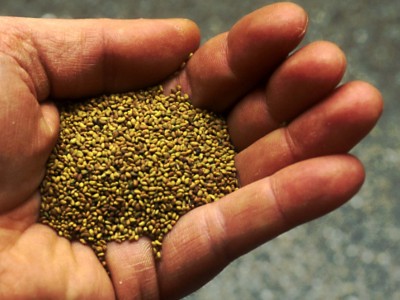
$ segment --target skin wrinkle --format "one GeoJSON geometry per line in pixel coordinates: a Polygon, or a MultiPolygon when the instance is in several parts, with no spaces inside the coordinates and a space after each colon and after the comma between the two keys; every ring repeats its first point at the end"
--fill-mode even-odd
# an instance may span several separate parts
{"type": "MultiPolygon", "coordinates": [[[[234,109],[237,104],[239,99],[243,98],[248,92],[248,91],[253,89],[258,86],[263,86],[265,83],[265,79],[266,75],[262,77],[261,76],[260,80],[255,82],[240,94],[237,95],[237,96],[225,110],[226,111],[230,112],[234,109]]],[[[225,44],[225,49],[227,64],[229,66],[230,72],[233,76],[232,77],[239,83],[241,79],[242,80],[246,81],[246,77],[247,75],[244,77],[239,75],[240,71],[241,70],[235,71],[235,69],[231,61],[233,59],[233,55],[231,59],[230,58],[231,56],[229,55],[230,51],[230,48],[228,44],[229,40],[227,35],[227,40],[225,44]]]]}
{"type": "MultiPolygon", "coordinates": [[[[223,53],[224,53],[223,57],[225,58],[226,62],[226,66],[228,66],[230,76],[229,76],[232,81],[240,82],[240,80],[242,80],[246,81],[246,77],[240,76],[240,70],[235,70],[234,63],[233,65],[232,60],[235,57],[230,55],[230,48],[231,48],[229,40],[229,34],[228,32],[225,36],[225,41],[223,44],[223,53]]],[[[259,84],[260,83],[256,82],[253,85],[242,91],[242,93],[237,93],[236,97],[233,99],[231,99],[230,104],[223,109],[223,112],[231,111],[238,102],[238,100],[242,98],[248,91],[259,84]]],[[[260,80],[263,81],[263,79],[260,80]]]]}
{"type": "MultiPolygon", "coordinates": [[[[65,38],[64,44],[68,45],[64,51],[60,51],[59,49],[55,49],[54,53],[58,55],[57,59],[53,59],[53,67],[56,70],[52,70],[51,73],[56,74],[62,74],[64,66],[64,61],[68,61],[69,71],[74,74],[74,79],[84,76],[85,72],[88,68],[82,64],[83,56],[85,52],[84,41],[85,40],[83,31],[81,31],[76,34],[76,39],[73,46],[68,36],[63,37],[65,38]],[[74,58],[73,62],[70,61],[70,57],[74,58]],[[77,52],[80,55],[76,55],[77,52]]],[[[50,78],[50,82],[53,82],[53,86],[50,92],[53,95],[58,96],[58,92],[59,86],[63,84],[63,81],[67,82],[65,79],[61,80],[57,80],[53,78],[50,78]]],[[[77,85],[80,86],[84,82],[81,80],[77,81],[77,85]]],[[[58,41],[55,41],[54,45],[62,44],[58,41]]]]}
{"type": "Polygon", "coordinates": [[[102,59],[100,65],[101,83],[102,88],[103,86],[103,92],[107,92],[110,88],[109,87],[113,85],[114,85],[115,76],[108,76],[113,69],[115,69],[112,63],[113,61],[110,57],[108,49],[110,49],[109,42],[109,41],[106,37],[106,30],[105,26],[101,26],[100,41],[100,45],[101,43],[100,49],[102,49],[102,54],[101,52],[100,56],[102,59]]]}
{"type": "MultiPolygon", "coordinates": [[[[268,99],[263,99],[262,104],[257,106],[258,109],[262,111],[261,115],[267,116],[267,120],[263,120],[265,121],[269,128],[278,128],[283,125],[281,124],[283,123],[278,122],[275,118],[271,113],[270,107],[268,104],[268,99]]],[[[262,89],[262,95],[265,95],[265,89],[262,89]]],[[[266,132],[263,136],[268,133],[266,132]]]]}
{"type": "MultiPolygon", "coordinates": [[[[165,252],[172,254],[165,258],[173,257],[175,261],[168,261],[167,274],[162,274],[167,277],[162,277],[171,288],[164,288],[173,294],[178,293],[185,288],[185,280],[178,282],[172,279],[180,278],[191,280],[196,279],[190,268],[191,265],[200,265],[200,271],[198,267],[194,272],[202,273],[202,279],[206,279],[207,275],[209,280],[215,273],[214,267],[221,262],[215,260],[216,250],[212,250],[213,245],[209,245],[210,238],[214,238],[214,242],[224,242],[218,248],[229,249],[231,257],[240,251],[251,249],[255,247],[255,242],[261,242],[262,238],[266,237],[263,233],[276,232],[280,233],[280,230],[289,229],[285,227],[287,221],[279,220],[279,212],[275,212],[274,201],[268,199],[269,195],[268,184],[263,184],[262,186],[258,185],[248,197],[244,198],[247,194],[240,194],[242,197],[234,199],[236,197],[232,196],[228,200],[243,200],[234,202],[225,201],[226,205],[221,205],[222,208],[217,212],[210,213],[210,216],[202,216],[208,223],[208,231],[211,228],[217,228],[217,233],[216,231],[212,237],[202,236],[202,232],[198,226],[196,218],[196,214],[193,214],[194,218],[186,218],[188,227],[184,225],[173,236],[168,246],[172,246],[165,249],[167,251],[171,250],[173,252],[165,252]],[[199,254],[196,261],[187,261],[190,252],[185,253],[173,251],[176,245],[180,249],[187,249],[199,254]],[[214,224],[211,216],[216,217],[226,212],[225,219],[216,221],[223,221],[222,225],[218,223],[214,224]],[[191,245],[187,243],[191,241],[197,241],[205,243],[200,248],[198,244],[191,245]],[[231,234],[232,238],[226,236],[222,238],[222,241],[218,238],[220,234],[231,234]],[[246,227],[246,223],[255,224],[250,230],[246,227]],[[209,265],[201,265],[202,260],[211,264],[209,265]],[[218,227],[223,226],[222,230],[218,227]],[[228,216],[230,212],[232,217],[228,216]],[[263,211],[266,207],[267,211],[263,211]],[[210,253],[206,252],[210,249],[210,253]],[[274,219],[275,215],[277,219],[274,219]],[[224,230],[229,232],[221,231],[224,230]],[[184,234],[185,236],[181,239],[184,234]]],[[[16,277],[19,275],[16,271],[13,277],[21,281],[21,285],[23,285],[22,279],[27,280],[26,285],[33,288],[35,276],[39,271],[40,277],[38,282],[42,292],[48,292],[42,288],[46,286],[53,288],[48,291],[53,292],[52,296],[54,297],[58,286],[60,287],[60,293],[65,285],[56,279],[64,277],[58,275],[58,273],[63,271],[61,267],[70,268],[67,273],[70,275],[76,273],[75,280],[68,278],[65,279],[71,281],[66,284],[71,288],[77,288],[76,294],[81,292],[84,296],[89,297],[84,293],[93,292],[92,298],[97,298],[100,291],[108,287],[107,294],[111,299],[114,295],[115,289],[112,289],[111,282],[107,276],[100,276],[100,266],[97,261],[95,263],[95,256],[88,251],[82,254],[76,246],[74,261],[80,262],[80,267],[74,266],[74,263],[68,264],[71,254],[67,249],[59,252],[58,258],[63,262],[53,261],[47,265],[42,263],[36,271],[32,266],[39,261],[36,259],[42,255],[39,253],[44,253],[43,257],[46,258],[47,251],[52,251],[52,249],[48,249],[46,239],[41,238],[42,234],[41,230],[37,230],[30,233],[38,235],[29,239],[28,232],[25,236],[24,248],[30,250],[25,253],[28,257],[32,257],[31,252],[39,254],[35,259],[30,261],[32,268],[29,267],[24,270],[24,266],[5,266],[22,272],[22,278],[16,277]],[[33,275],[32,277],[26,275],[25,271],[33,275]],[[81,283],[86,283],[82,287],[81,283]],[[76,285],[70,283],[72,282],[76,283],[76,285]]],[[[134,268],[132,271],[132,265],[142,263],[141,267],[146,267],[151,268],[150,258],[149,245],[145,243],[138,247],[137,243],[132,243],[130,248],[114,249],[111,260],[114,260],[115,272],[115,276],[122,280],[128,280],[136,273],[135,281],[132,279],[131,285],[127,281],[123,288],[116,283],[116,288],[120,288],[120,295],[125,294],[127,299],[135,293],[141,293],[139,296],[143,298],[146,296],[145,292],[151,293],[151,288],[156,288],[155,284],[156,280],[151,281],[152,277],[155,273],[151,273],[151,270],[144,269],[142,273],[138,272],[134,268]],[[126,262],[130,262],[130,265],[123,260],[119,260],[120,256],[126,258],[126,262]],[[138,284],[141,286],[141,290],[136,286],[138,284]],[[131,269],[127,270],[127,264],[131,269]]],[[[58,86],[57,90],[61,93],[68,89],[59,89],[63,82],[67,79],[67,83],[75,83],[74,78],[78,80],[88,74],[88,70],[101,70],[101,65],[97,66],[97,69],[91,68],[91,64],[97,59],[99,64],[105,63],[99,55],[104,55],[104,49],[93,49],[95,45],[85,45],[88,47],[80,50],[88,51],[82,55],[81,53],[75,53],[80,56],[75,60],[71,58],[71,61],[65,62],[65,69],[61,69],[61,66],[57,61],[55,66],[47,65],[51,72],[52,79],[58,79],[62,82],[58,86]],[[74,76],[79,72],[78,67],[82,67],[84,74],[80,73],[78,78],[74,76]],[[63,73],[61,74],[54,74],[55,69],[63,73]]],[[[274,194],[282,212],[287,214],[286,217],[294,217],[301,220],[302,211],[297,210],[296,206],[293,211],[291,206],[300,204],[296,200],[303,201],[302,197],[303,187],[301,183],[296,185],[293,181],[294,189],[290,183],[290,173],[285,171],[280,174],[276,177],[286,178],[285,182],[277,178],[273,180],[277,190],[274,194]],[[300,199],[296,198],[300,195],[300,199]]],[[[270,154],[268,149],[263,148],[255,156],[251,157],[251,155],[247,156],[242,169],[245,172],[251,173],[253,169],[260,168],[261,165],[270,165],[267,162],[270,154]],[[258,164],[253,168],[252,163],[253,158],[258,164]]],[[[32,29],[38,28],[40,32],[36,38],[36,42],[40,42],[43,37],[43,44],[39,44],[38,50],[47,51],[46,40],[46,36],[53,37],[53,42],[50,42],[50,52],[56,51],[54,41],[57,41],[57,29],[43,26],[35,26],[41,23],[33,23],[32,29]],[[49,32],[44,32],[46,28],[51,29],[49,32]]],[[[301,125],[299,130],[296,131],[295,126],[291,126],[290,131],[286,134],[291,134],[289,138],[292,138],[293,148],[298,142],[298,154],[308,154],[303,152],[311,149],[307,149],[308,144],[307,139],[299,136],[292,135],[298,131],[303,131],[301,125]]],[[[311,186],[311,192],[313,191],[312,180],[308,180],[313,171],[319,172],[317,166],[308,170],[308,172],[303,172],[305,165],[295,167],[289,171],[297,171],[298,175],[297,180],[302,179],[303,175],[307,177],[300,181],[306,182],[304,189],[311,186]]],[[[126,62],[129,55],[125,56],[126,52],[133,53],[136,46],[135,39],[129,39],[132,44],[132,49],[125,49],[122,56],[117,58],[123,67],[128,65],[126,62]]],[[[279,136],[275,140],[274,148],[279,149],[285,149],[285,138],[281,136],[282,132],[278,134],[275,133],[274,137],[279,136]]],[[[273,162],[271,168],[279,164],[279,168],[286,167],[286,159],[284,154],[282,159],[278,155],[272,158],[273,162]]],[[[210,66],[208,66],[206,61],[198,61],[192,66],[201,65],[200,72],[212,68],[213,63],[219,63],[214,61],[209,62],[210,66]]],[[[61,39],[58,39],[59,42],[69,42],[74,48],[73,41],[74,36],[71,31],[76,31],[77,27],[73,30],[64,30],[69,33],[69,40],[66,41],[62,40],[64,33],[60,32],[61,39]]],[[[44,62],[50,64],[52,61],[51,53],[41,53],[45,59],[44,62]]],[[[105,74],[97,74],[96,83],[106,79],[105,74]]],[[[336,184],[340,185],[342,182],[339,177],[331,184],[332,190],[336,184]]],[[[305,207],[307,212],[310,208],[318,209],[318,203],[311,203],[311,206],[305,207]]],[[[340,144],[350,143],[351,139],[346,136],[345,139],[339,141],[340,144]]],[[[115,55],[120,52],[115,49],[110,49],[108,55],[115,55]]],[[[278,27],[272,32],[279,36],[281,34],[278,27]]],[[[115,41],[112,39],[108,41],[110,48],[115,41]]],[[[65,50],[65,45],[60,45],[60,51],[65,50]]],[[[190,82],[193,87],[197,86],[196,81],[190,82]]],[[[2,262],[5,255],[0,258],[0,270],[2,262]]],[[[248,68],[249,77],[253,68],[248,68]]],[[[131,69],[132,73],[137,73],[135,68],[131,69]]],[[[95,32],[90,28],[88,34],[95,32]]],[[[274,60],[267,56],[265,60],[274,60]]],[[[44,299],[46,294],[38,296],[44,299]]],[[[239,40],[246,35],[238,36],[239,40]]],[[[360,113],[366,114],[363,108],[360,113]]],[[[17,181],[18,185],[25,180],[17,181]]],[[[319,145],[311,145],[319,149],[319,145]]],[[[172,37],[167,36],[170,40],[174,41],[172,37]]],[[[248,51],[250,57],[253,51],[248,51]]],[[[111,27],[109,33],[112,38],[111,27]]],[[[205,93],[199,93],[200,97],[205,93]]],[[[93,75],[94,71],[88,75],[93,75]]],[[[220,93],[223,98],[224,93],[220,93]]],[[[312,121],[308,123],[312,126],[312,121]]],[[[307,132],[302,133],[307,136],[307,132]]],[[[290,159],[288,159],[288,164],[290,164],[290,159]]],[[[207,214],[207,209],[203,211],[207,214]]],[[[49,21],[46,26],[51,24],[49,21]]],[[[208,235],[213,234],[210,231],[208,235]]],[[[260,58],[260,62],[264,61],[260,58]]],[[[72,85],[68,84],[68,88],[72,85]]],[[[26,25],[30,24],[27,21],[26,25]]],[[[230,84],[228,79],[227,84],[230,84]]],[[[77,88],[72,86],[72,89],[77,88]]],[[[353,105],[352,108],[357,108],[353,105]]],[[[249,114],[250,119],[252,114],[249,114]]],[[[278,150],[273,155],[280,151],[278,150]]],[[[288,158],[291,158],[288,153],[288,158]]],[[[267,183],[267,180],[262,183],[267,183]]],[[[164,269],[160,268],[161,272],[164,269]]],[[[349,183],[345,182],[344,185],[349,183]]],[[[225,58],[220,61],[224,61],[225,58]]]]}
{"type": "MultiPolygon", "coordinates": [[[[215,257],[217,257],[220,265],[225,266],[234,258],[230,256],[227,248],[227,243],[225,238],[227,235],[226,224],[225,220],[224,215],[220,208],[222,206],[216,206],[219,208],[214,210],[210,209],[211,212],[214,212],[214,215],[207,214],[203,214],[202,222],[205,224],[205,231],[207,238],[210,242],[212,252],[213,252],[215,257]],[[217,235],[211,234],[217,232],[217,235]],[[218,230],[214,229],[218,226],[218,230]]],[[[224,201],[222,198],[218,201],[224,201]]]]}
{"type": "Polygon", "coordinates": [[[284,144],[287,145],[287,150],[286,152],[291,159],[292,160],[289,161],[294,162],[301,160],[301,155],[298,154],[298,151],[295,150],[301,147],[297,147],[297,145],[295,142],[295,140],[292,135],[290,130],[290,126],[286,126],[288,127],[282,127],[281,129],[283,132],[284,142],[285,140],[284,144]]]}
{"type": "MultiPolygon", "coordinates": [[[[119,295],[116,291],[116,296],[119,300],[130,299],[152,299],[159,298],[153,295],[159,290],[152,288],[153,284],[158,286],[158,281],[154,259],[151,252],[150,241],[145,238],[136,242],[135,252],[131,252],[130,244],[129,242],[125,242],[121,245],[125,250],[122,251],[123,255],[118,255],[118,258],[113,259],[114,263],[110,265],[111,276],[115,272],[120,273],[120,269],[129,270],[135,270],[135,272],[129,272],[129,274],[143,274],[140,276],[126,276],[122,282],[122,284],[126,283],[126,287],[121,287],[119,295]],[[132,290],[125,288],[127,287],[133,287],[136,294],[133,298],[132,296],[132,290]],[[130,280],[133,279],[134,283],[130,280]]],[[[112,277],[113,286],[120,286],[121,279],[118,277],[112,277]]],[[[114,251],[114,247],[118,247],[120,245],[113,243],[108,252],[114,251]]],[[[124,271],[123,274],[128,273],[124,271]]]]}
{"type": "MultiPolygon", "coordinates": [[[[54,88],[53,82],[52,73],[49,68],[50,67],[46,62],[47,58],[45,57],[50,55],[54,57],[53,60],[56,61],[56,55],[50,50],[54,47],[47,46],[49,47],[44,51],[40,51],[41,54],[39,59],[44,69],[44,71],[46,75],[47,83],[47,89],[46,93],[43,93],[43,98],[46,98],[53,94],[54,88]]],[[[59,42],[52,38],[48,38],[47,40],[49,45],[53,44],[54,45],[60,44],[59,43],[59,42]]]]}
{"type": "Polygon", "coordinates": [[[23,26],[21,22],[19,27],[13,25],[15,18],[4,18],[9,20],[11,22],[4,24],[0,24],[0,28],[5,27],[3,29],[6,34],[1,34],[1,42],[0,53],[13,59],[16,64],[24,74],[20,77],[27,86],[34,97],[39,99],[43,99],[38,91],[39,82],[43,82],[43,77],[47,80],[47,77],[43,71],[43,66],[41,62],[37,63],[36,61],[39,57],[36,45],[35,45],[32,31],[29,30],[29,27],[23,26]],[[36,73],[35,78],[34,78],[30,75],[36,73]],[[34,79],[39,78],[38,81],[34,79]]]}
{"type": "MultiPolygon", "coordinates": [[[[278,128],[283,127],[287,124],[286,123],[285,121],[281,122],[275,117],[271,110],[270,105],[266,104],[265,107],[265,115],[268,116],[268,123],[270,128],[278,128]]],[[[266,99],[266,102],[268,102],[268,99],[266,99]]]]}
{"type": "MultiPolygon", "coordinates": [[[[35,99],[36,97],[36,91],[34,81],[27,70],[23,65],[22,61],[20,60],[15,56],[14,56],[7,52],[9,50],[6,50],[0,49],[0,56],[3,58],[7,59],[7,58],[11,59],[11,64],[12,64],[17,67],[18,71],[22,73],[19,73],[19,78],[20,78],[22,82],[24,82],[35,99]]],[[[0,33],[0,39],[2,38],[0,33]]],[[[25,56],[29,58],[29,55],[25,56]]]]}
{"type": "MultiPolygon", "coordinates": [[[[238,81],[240,78],[235,70],[232,66],[233,66],[232,59],[235,57],[230,55],[230,49],[231,47],[229,45],[229,34],[228,32],[225,36],[224,43],[222,44],[223,46],[223,57],[225,58],[226,62],[226,64],[224,65],[228,66],[231,76],[228,77],[233,78],[233,80],[238,81]]],[[[238,95],[237,98],[238,99],[243,95],[238,95]]],[[[232,101],[234,102],[230,105],[234,105],[235,102],[236,104],[236,101],[232,101]]]]}
{"type": "Polygon", "coordinates": [[[38,72],[37,76],[42,78],[41,79],[37,84],[35,90],[35,95],[39,103],[45,100],[46,100],[50,93],[51,87],[51,85],[46,67],[46,65],[42,56],[42,51],[38,51],[39,48],[35,38],[34,37],[33,33],[31,32],[32,39],[31,40],[33,48],[36,50],[36,55],[35,57],[39,66],[41,67],[40,72],[38,72]]]}
{"type": "MultiPolygon", "coordinates": [[[[9,48],[3,48],[0,51],[4,60],[10,61],[9,65],[15,68],[16,75],[18,78],[28,89],[27,93],[31,92],[31,97],[27,94],[22,95],[26,98],[27,105],[31,103],[34,106],[38,106],[31,109],[39,111],[38,105],[36,101],[37,91],[35,80],[30,75],[29,67],[36,65],[33,61],[37,56],[36,48],[32,44],[32,39],[29,35],[27,30],[23,29],[16,33],[12,30],[11,36],[6,34],[6,42],[1,44],[2,48],[5,45],[9,48]],[[16,55],[15,50],[24,53],[24,55],[16,55]]],[[[33,123],[37,119],[41,120],[40,116],[27,120],[23,122],[14,121],[14,118],[12,117],[7,132],[11,135],[17,134],[24,131],[20,126],[26,126],[26,123],[33,123]]],[[[36,155],[34,154],[41,151],[41,140],[34,139],[27,148],[24,144],[22,147],[18,147],[19,151],[24,149],[24,153],[28,155],[36,155]]],[[[12,101],[2,101],[4,107],[2,110],[5,115],[9,114],[12,116],[15,112],[13,106],[16,102],[12,101]]],[[[13,159],[14,165],[19,165],[18,159],[13,159]]],[[[43,123],[40,121],[39,127],[43,123]]],[[[4,144],[2,150],[4,152],[4,144]]]]}
{"type": "Polygon", "coordinates": [[[82,76],[80,73],[84,74],[86,69],[82,63],[86,58],[82,55],[89,52],[83,46],[87,40],[84,29],[82,30],[69,32],[61,31],[59,23],[49,31],[39,30],[33,40],[38,40],[45,39],[47,43],[46,49],[43,49],[43,45],[38,42],[35,44],[37,49],[41,50],[37,60],[40,64],[45,75],[43,81],[47,84],[43,84],[39,87],[40,91],[39,94],[44,95],[39,98],[43,100],[51,96],[57,96],[58,91],[60,84],[68,83],[67,79],[63,78],[63,74],[70,72],[74,73],[74,76],[70,77],[75,80],[78,76],[82,76]],[[56,80],[55,76],[60,76],[60,80],[56,80]],[[72,57],[75,61],[70,61],[72,57]],[[51,63],[48,62],[51,57],[51,63]]]}
{"type": "MultiPolygon", "coordinates": [[[[73,54],[67,56],[74,56],[75,58],[74,64],[69,64],[73,67],[75,75],[75,78],[82,76],[78,73],[85,73],[86,68],[87,69],[91,69],[89,68],[93,66],[90,64],[84,64],[83,61],[85,61],[84,57],[85,49],[87,46],[90,34],[86,33],[82,30],[77,33],[77,37],[75,41],[75,46],[74,48],[70,47],[67,48],[70,49],[75,49],[64,53],[72,52],[73,54]],[[75,53],[79,53],[79,55],[75,55],[75,53]]],[[[60,70],[62,67],[62,63],[60,63],[59,66],[60,70]]],[[[83,83],[84,81],[79,79],[79,83],[83,83]]],[[[103,36],[101,32],[100,36],[101,36],[100,40],[101,40],[103,36]]],[[[101,69],[100,74],[104,75],[104,74],[101,69]]],[[[61,71],[57,70],[56,73],[61,73],[61,71]]],[[[102,64],[98,64],[101,65],[102,67],[102,64]]],[[[68,41],[68,36],[67,39],[68,41]]],[[[71,42],[66,42],[69,43],[71,42]]]]}
{"type": "MultiPolygon", "coordinates": [[[[211,208],[220,206],[216,203],[211,203],[206,206],[200,207],[208,212],[202,214],[195,210],[184,216],[185,220],[181,219],[182,224],[186,223],[186,218],[192,218],[196,219],[196,223],[191,224],[188,231],[196,233],[189,237],[182,238],[186,241],[182,243],[183,247],[177,247],[185,250],[185,246],[198,245],[192,252],[208,253],[206,257],[202,255],[191,263],[192,267],[198,265],[198,271],[196,272],[200,277],[196,277],[198,281],[197,286],[202,280],[204,285],[208,281],[204,279],[201,269],[204,264],[208,265],[210,261],[215,261],[215,262],[209,272],[216,275],[233,259],[227,250],[227,242],[221,242],[221,239],[227,238],[226,227],[223,216],[223,212],[219,209],[213,209],[211,208]],[[214,222],[217,220],[222,221],[223,222],[214,222]],[[217,224],[218,229],[215,228],[217,224]]],[[[165,298],[165,296],[161,295],[161,299],[178,299],[187,294],[181,291],[177,293],[169,289],[168,298],[165,298]]],[[[186,275],[179,271],[178,272],[176,281],[181,277],[186,275]]],[[[174,253],[174,255],[180,255],[177,250],[169,250],[168,253],[174,253]]],[[[174,247],[174,243],[168,243],[168,249],[174,247]]],[[[198,289],[192,286],[190,289],[198,289]]],[[[222,198],[218,202],[223,200],[222,198]]]]}
{"type": "Polygon", "coordinates": [[[290,223],[290,218],[286,215],[285,211],[282,206],[279,200],[281,198],[280,189],[277,184],[276,177],[272,176],[268,178],[268,181],[270,189],[269,195],[270,194],[271,196],[271,201],[273,201],[275,205],[276,209],[280,216],[281,217],[277,219],[280,219],[286,228],[291,228],[294,224],[293,225],[291,221],[290,223]]]}
{"type": "Polygon", "coordinates": [[[31,65],[35,70],[30,71],[28,66],[25,70],[27,72],[27,76],[31,79],[33,86],[31,91],[33,95],[37,100],[39,102],[44,101],[47,97],[49,93],[49,82],[44,63],[42,61],[36,43],[35,45],[35,40],[34,35],[32,30],[28,27],[25,31],[28,36],[27,41],[29,41],[29,45],[32,52],[29,56],[30,61],[27,65],[31,65]],[[36,76],[32,78],[32,74],[36,74],[36,76]]]}
{"type": "MultiPolygon", "coordinates": [[[[145,288],[149,285],[147,284],[155,285],[159,287],[159,281],[157,272],[155,272],[156,268],[155,267],[155,261],[153,255],[150,255],[150,259],[148,255],[146,260],[146,258],[141,260],[141,264],[143,268],[140,270],[146,270],[139,273],[143,274],[147,274],[145,275],[147,276],[141,276],[142,280],[146,284],[139,284],[140,294],[140,299],[150,299],[154,298],[153,295],[157,291],[159,291],[159,289],[145,288]],[[148,277],[147,275],[150,272],[151,273],[148,277]],[[155,284],[154,283],[155,280],[155,284]]],[[[144,252],[145,253],[151,251],[151,246],[150,248],[149,243],[146,243],[146,248],[149,250],[144,252]]]]}
{"type": "MultiPolygon", "coordinates": [[[[212,39],[208,42],[213,44],[216,51],[212,52],[207,48],[201,52],[201,56],[205,59],[213,61],[219,68],[206,70],[206,73],[201,72],[199,66],[192,68],[191,66],[192,60],[189,60],[188,65],[185,72],[188,78],[188,82],[196,83],[200,79],[200,82],[196,85],[190,85],[192,93],[192,100],[196,107],[205,108],[210,109],[210,105],[214,105],[210,101],[215,95],[215,90],[210,93],[206,93],[205,90],[211,87],[207,84],[205,86],[204,76],[211,77],[217,82],[223,82],[220,86],[224,86],[226,82],[237,82],[237,76],[230,67],[230,63],[228,55],[228,50],[227,39],[228,35],[226,32],[220,34],[212,39]],[[225,71],[221,74],[221,70],[225,71]],[[227,71],[227,66],[229,67],[227,71]],[[195,80],[195,78],[199,79],[195,80]]],[[[233,102],[220,104],[220,98],[213,102],[219,108],[215,108],[212,110],[220,112],[228,110],[233,104],[233,102]]],[[[225,92],[229,94],[231,90],[224,88],[225,92]]],[[[193,58],[198,66],[198,58],[193,58]]],[[[210,88],[214,90],[215,86],[210,88]]]]}
{"type": "Polygon", "coordinates": [[[124,34],[124,29],[120,28],[117,33],[114,33],[112,37],[108,33],[107,27],[102,22],[100,37],[100,41],[98,42],[101,46],[96,48],[99,48],[103,51],[97,55],[101,58],[99,73],[100,71],[101,77],[100,81],[103,88],[102,93],[107,93],[113,90],[116,85],[117,87],[117,77],[114,70],[116,70],[114,53],[112,51],[112,39],[118,36],[117,40],[123,40],[124,34]]]}

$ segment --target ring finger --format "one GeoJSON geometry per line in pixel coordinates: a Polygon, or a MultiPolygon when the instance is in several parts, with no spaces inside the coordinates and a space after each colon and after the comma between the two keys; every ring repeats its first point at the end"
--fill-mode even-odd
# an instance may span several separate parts
{"type": "Polygon", "coordinates": [[[261,87],[248,95],[234,107],[228,118],[229,127],[232,140],[238,150],[242,150],[269,132],[277,128],[284,122],[288,122],[325,97],[338,85],[345,71],[346,61],[343,52],[334,44],[327,42],[315,42],[299,50],[285,61],[274,73],[269,80],[265,88],[261,87]]]}

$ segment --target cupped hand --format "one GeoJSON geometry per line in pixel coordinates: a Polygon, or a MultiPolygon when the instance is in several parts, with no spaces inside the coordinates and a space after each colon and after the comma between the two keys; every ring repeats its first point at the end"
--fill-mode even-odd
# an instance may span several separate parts
{"type": "Polygon", "coordinates": [[[364,82],[352,82],[339,86],[346,64],[344,55],[338,47],[328,42],[315,42],[293,52],[304,36],[307,25],[307,14],[295,4],[281,3],[265,7],[248,15],[235,24],[229,32],[216,36],[198,49],[199,35],[197,27],[189,20],[47,20],[8,18],[0,18],[0,299],[137,299],[178,298],[193,291],[208,281],[231,261],[261,244],[294,227],[331,211],[349,199],[359,190],[364,178],[364,171],[360,161],[346,153],[368,133],[377,121],[382,109],[381,95],[375,88],[364,82]],[[61,238],[50,228],[37,223],[40,200],[38,187],[44,173],[46,161],[56,141],[59,129],[58,111],[49,99],[77,99],[103,93],[127,91],[159,83],[163,82],[166,89],[180,83],[196,106],[226,113],[232,140],[238,150],[236,161],[241,188],[216,202],[196,209],[183,216],[163,241],[163,257],[157,264],[153,259],[150,241],[144,238],[132,243],[110,244],[106,255],[111,277],[107,274],[89,247],[61,238]],[[179,74],[174,73],[192,51],[193,56],[179,74]]]}

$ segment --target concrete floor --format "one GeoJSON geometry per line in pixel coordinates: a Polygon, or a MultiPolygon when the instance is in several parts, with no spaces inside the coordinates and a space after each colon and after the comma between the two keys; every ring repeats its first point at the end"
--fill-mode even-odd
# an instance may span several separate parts
{"type": "MultiPolygon", "coordinates": [[[[197,292],[186,298],[191,300],[214,299],[400,299],[400,201],[400,104],[398,100],[398,88],[400,84],[400,2],[391,0],[339,0],[335,1],[301,0],[296,2],[306,8],[310,16],[310,28],[305,42],[321,39],[334,41],[346,52],[349,64],[346,79],[360,79],[368,81],[377,86],[383,93],[385,100],[385,112],[377,127],[353,152],[365,163],[368,177],[362,190],[352,201],[330,215],[289,232],[235,261],[213,280],[197,292]]],[[[12,15],[38,17],[49,16],[74,18],[91,17],[129,18],[144,17],[185,17],[195,20],[203,31],[203,41],[216,34],[226,30],[241,16],[265,4],[276,1],[192,0],[119,0],[111,1],[89,0],[70,1],[52,0],[1,0],[0,15],[12,15]]]]}

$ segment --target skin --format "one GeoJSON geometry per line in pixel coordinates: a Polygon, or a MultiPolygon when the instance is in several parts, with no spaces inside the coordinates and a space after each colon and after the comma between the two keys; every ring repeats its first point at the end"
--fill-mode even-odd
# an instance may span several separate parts
{"type": "Polygon", "coordinates": [[[300,7],[289,3],[280,3],[261,8],[238,21],[229,32],[218,35],[199,48],[199,31],[195,24],[185,19],[156,20],[45,20],[10,18],[0,18],[0,222],[0,299],[176,299],[196,290],[219,272],[232,260],[298,225],[326,214],[349,200],[361,187],[365,174],[362,164],[354,157],[346,153],[373,128],[382,111],[382,97],[377,89],[365,82],[357,81],[338,86],[346,67],[345,56],[336,45],[319,40],[293,52],[306,32],[307,15],[300,7]],[[76,99],[107,92],[120,92],[155,84],[163,81],[166,89],[179,83],[192,98],[195,105],[226,113],[233,142],[239,151],[235,159],[242,188],[215,203],[201,207],[185,215],[165,239],[162,260],[156,264],[152,256],[150,242],[144,238],[135,243],[110,244],[106,257],[111,273],[110,279],[89,247],[59,237],[50,228],[36,223],[40,201],[38,187],[43,175],[47,158],[56,140],[59,129],[59,116],[51,100],[76,99]],[[195,52],[183,72],[171,77],[191,52],[195,52]]]}

